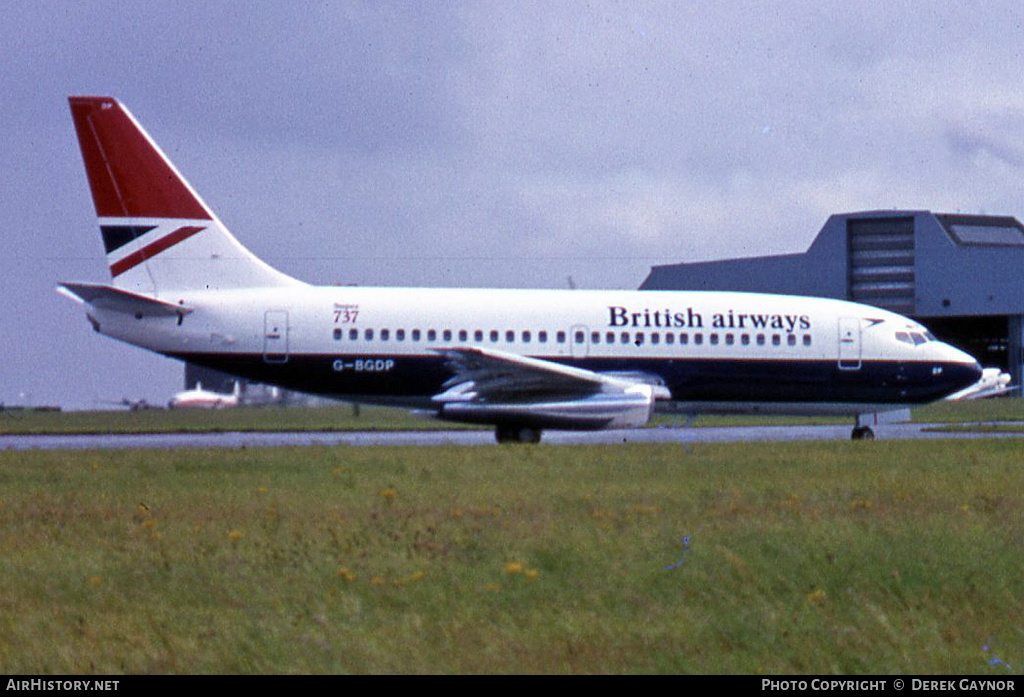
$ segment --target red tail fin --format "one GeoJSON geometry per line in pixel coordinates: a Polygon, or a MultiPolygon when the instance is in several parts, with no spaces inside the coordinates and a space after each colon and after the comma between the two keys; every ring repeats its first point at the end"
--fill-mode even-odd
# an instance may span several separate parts
{"type": "Polygon", "coordinates": [[[131,292],[155,295],[169,289],[198,289],[273,286],[296,283],[259,260],[231,235],[121,102],[111,97],[73,96],[69,100],[114,286],[131,292]]]}
{"type": "Polygon", "coordinates": [[[212,214],[127,111],[112,97],[69,97],[70,105],[98,217],[124,217],[212,219],[212,214]]]}

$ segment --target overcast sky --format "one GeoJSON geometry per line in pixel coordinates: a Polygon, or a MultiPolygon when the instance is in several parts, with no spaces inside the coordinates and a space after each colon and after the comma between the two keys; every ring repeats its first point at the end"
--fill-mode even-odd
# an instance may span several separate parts
{"type": "Polygon", "coordinates": [[[53,2],[3,0],[0,4],[0,211],[4,226],[0,265],[0,402],[89,407],[126,396],[165,402],[183,381],[180,364],[93,334],[80,307],[53,292],[59,280],[106,282],[109,276],[66,99],[69,94],[114,95],[124,102],[241,242],[282,271],[314,283],[565,288],[570,275],[581,288],[637,288],[653,264],[804,251],[830,213],[895,207],[1024,216],[1021,187],[1024,164],[1024,3],[1008,2],[650,2],[515,2],[53,2]]]}

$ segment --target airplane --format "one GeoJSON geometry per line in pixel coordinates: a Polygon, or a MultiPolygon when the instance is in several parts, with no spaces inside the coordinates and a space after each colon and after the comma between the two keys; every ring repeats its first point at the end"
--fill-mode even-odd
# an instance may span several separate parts
{"type": "MultiPolygon", "coordinates": [[[[917,322],[884,309],[833,299],[753,293],[693,291],[538,290],[312,286],[272,268],[246,249],[228,230],[126,108],[112,96],[72,96],[69,102],[112,278],[109,284],[65,282],[57,290],[83,304],[94,331],[164,355],[284,388],[360,402],[423,409],[439,419],[493,426],[497,442],[538,442],[544,429],[591,430],[645,426],[656,409],[679,414],[726,413],[861,415],[929,403],[978,381],[982,370],[973,357],[938,340],[917,322]]],[[[851,434],[854,439],[874,438],[870,427],[857,425],[851,434]]]]}
{"type": "Polygon", "coordinates": [[[204,409],[219,409],[237,407],[240,402],[240,384],[235,380],[233,393],[230,395],[203,389],[201,382],[197,383],[195,388],[176,393],[168,403],[168,408],[173,409],[193,408],[204,409]]]}
{"type": "Polygon", "coordinates": [[[130,411],[141,411],[161,408],[160,406],[151,404],[144,398],[138,399],[131,399],[126,397],[119,400],[98,400],[102,403],[126,407],[130,411]]]}
{"type": "Polygon", "coordinates": [[[1020,387],[1019,385],[1011,386],[1012,377],[1008,372],[1003,372],[998,368],[984,368],[980,379],[976,383],[943,398],[947,401],[967,401],[1004,395],[1020,387]]]}

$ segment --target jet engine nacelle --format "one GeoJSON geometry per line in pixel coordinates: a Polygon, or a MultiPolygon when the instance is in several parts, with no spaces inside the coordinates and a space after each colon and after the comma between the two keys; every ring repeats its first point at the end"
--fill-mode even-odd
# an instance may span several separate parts
{"type": "Polygon", "coordinates": [[[616,392],[600,392],[584,397],[568,400],[503,403],[457,402],[443,404],[439,411],[440,418],[456,422],[486,424],[512,424],[542,429],[599,430],[603,429],[640,427],[647,424],[653,411],[655,399],[653,386],[644,384],[637,384],[616,392]]]}

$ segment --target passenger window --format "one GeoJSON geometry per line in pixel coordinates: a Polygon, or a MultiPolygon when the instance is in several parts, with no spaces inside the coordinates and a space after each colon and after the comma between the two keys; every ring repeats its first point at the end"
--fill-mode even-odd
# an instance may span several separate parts
{"type": "Polygon", "coordinates": [[[811,336],[812,335],[807,334],[803,335],[803,345],[806,346],[811,346],[812,342],[811,336]]]}
{"type": "Polygon", "coordinates": [[[773,346],[777,346],[781,345],[781,339],[780,335],[776,334],[772,334],[772,344],[773,346]]]}
{"type": "Polygon", "coordinates": [[[468,334],[466,330],[459,330],[458,334],[459,342],[463,342],[467,341],[468,337],[468,334]]]}
{"type": "Polygon", "coordinates": [[[364,338],[366,341],[370,341],[374,338],[374,333],[373,329],[366,329],[364,332],[364,338]]]}
{"type": "Polygon", "coordinates": [[[334,340],[338,341],[342,339],[342,335],[343,333],[341,329],[336,327],[333,331],[333,336],[334,340]]]}
{"type": "Polygon", "coordinates": [[[547,343],[547,340],[548,336],[546,331],[540,331],[538,334],[538,339],[539,343],[547,343]]]}
{"type": "Polygon", "coordinates": [[[505,338],[506,342],[511,343],[515,342],[515,336],[514,331],[510,330],[507,330],[506,333],[505,338]]]}
{"type": "Polygon", "coordinates": [[[749,334],[742,334],[741,337],[741,344],[744,346],[748,346],[750,343],[750,338],[749,334]]]}
{"type": "Polygon", "coordinates": [[[431,342],[436,341],[437,337],[437,335],[436,330],[430,329],[427,333],[427,341],[431,342]]]}
{"type": "Polygon", "coordinates": [[[489,336],[492,343],[495,343],[499,341],[499,332],[496,330],[490,330],[489,336]]]}
{"type": "Polygon", "coordinates": [[[447,329],[443,331],[443,340],[446,342],[450,342],[452,338],[452,331],[447,329]]]}
{"type": "Polygon", "coordinates": [[[556,339],[557,343],[566,343],[566,333],[563,331],[558,331],[556,334],[556,339]]]}
{"type": "Polygon", "coordinates": [[[684,345],[688,344],[688,334],[684,333],[681,333],[679,338],[681,343],[679,344],[684,345]]]}
{"type": "Polygon", "coordinates": [[[396,330],[396,337],[397,341],[404,341],[405,339],[405,330],[403,329],[400,329],[396,330]]]}
{"type": "Polygon", "coordinates": [[[521,337],[522,335],[522,339],[523,343],[530,343],[531,341],[532,336],[530,331],[523,331],[521,337]]]}
{"type": "Polygon", "coordinates": [[[709,340],[711,345],[717,345],[719,342],[719,338],[717,333],[713,333],[709,335],[709,340]]]}
{"type": "Polygon", "coordinates": [[[726,345],[730,345],[730,346],[734,344],[734,335],[730,334],[726,334],[725,337],[725,341],[726,345]]]}
{"type": "Polygon", "coordinates": [[[630,334],[627,332],[622,332],[621,335],[621,343],[627,346],[630,342],[630,334]]]}
{"type": "Polygon", "coordinates": [[[353,341],[357,340],[358,338],[358,330],[353,328],[349,330],[349,339],[353,341]]]}
{"type": "Polygon", "coordinates": [[[591,333],[591,343],[594,344],[599,344],[600,342],[600,333],[596,331],[595,331],[591,333]]]}
{"type": "Polygon", "coordinates": [[[703,335],[700,333],[698,333],[694,335],[694,344],[697,345],[702,345],[703,341],[703,335]]]}
{"type": "Polygon", "coordinates": [[[790,335],[787,335],[787,345],[790,346],[796,346],[797,342],[796,336],[792,334],[788,334],[790,335]]]}
{"type": "Polygon", "coordinates": [[[474,341],[478,342],[482,342],[483,340],[483,331],[481,330],[475,330],[474,335],[474,341]]]}
{"type": "Polygon", "coordinates": [[[421,331],[418,329],[414,329],[411,334],[412,340],[415,342],[419,342],[421,339],[421,331]]]}
{"type": "Polygon", "coordinates": [[[669,345],[675,344],[674,343],[675,336],[674,334],[668,333],[665,337],[665,343],[669,345]]]}
{"type": "Polygon", "coordinates": [[[606,343],[610,344],[614,344],[615,342],[615,336],[614,332],[607,332],[605,338],[606,343]]]}
{"type": "Polygon", "coordinates": [[[635,336],[635,345],[639,346],[643,345],[645,338],[644,333],[638,331],[635,336]]]}
{"type": "Polygon", "coordinates": [[[388,329],[382,329],[381,331],[380,338],[383,342],[389,340],[390,333],[388,329]]]}
{"type": "Polygon", "coordinates": [[[758,334],[756,338],[756,342],[758,346],[764,346],[766,342],[766,340],[765,335],[761,334],[758,334]]]}
{"type": "Polygon", "coordinates": [[[651,343],[654,344],[659,344],[660,342],[660,334],[656,333],[652,333],[651,338],[651,343]]]}
{"type": "Polygon", "coordinates": [[[574,336],[574,340],[576,344],[581,344],[585,343],[585,336],[584,332],[580,331],[576,331],[574,336]]]}

